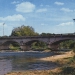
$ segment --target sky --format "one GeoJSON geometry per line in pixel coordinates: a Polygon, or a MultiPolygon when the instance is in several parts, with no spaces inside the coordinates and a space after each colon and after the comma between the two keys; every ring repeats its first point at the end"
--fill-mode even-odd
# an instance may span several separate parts
{"type": "Polygon", "coordinates": [[[34,28],[35,32],[37,32],[41,34],[42,33],[53,33],[58,34],[73,33],[75,32],[75,22],[73,20],[75,17],[75,0],[0,0],[0,36],[3,36],[3,29],[4,31],[4,35],[8,35],[7,36],[11,35],[12,30],[17,27],[19,27],[23,25],[28,26],[32,26],[34,28]]]}

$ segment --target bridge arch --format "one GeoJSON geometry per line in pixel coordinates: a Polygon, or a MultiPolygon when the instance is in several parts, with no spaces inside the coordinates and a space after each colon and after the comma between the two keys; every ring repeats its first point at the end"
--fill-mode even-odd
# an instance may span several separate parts
{"type": "Polygon", "coordinates": [[[29,47],[31,49],[35,49],[38,48],[36,49],[42,48],[43,49],[47,46],[47,42],[45,42],[41,40],[37,40],[39,39],[35,40],[30,40],[24,43],[26,47],[29,47]],[[35,45],[36,48],[34,48],[35,45]]]}
{"type": "Polygon", "coordinates": [[[62,43],[60,42],[71,40],[75,40],[73,39],[59,39],[61,40],[57,40],[51,43],[51,45],[53,44],[57,45],[56,44],[62,43]]]}
{"type": "Polygon", "coordinates": [[[75,41],[74,39],[70,38],[66,39],[60,39],[55,41],[50,44],[52,48],[57,49],[60,47],[60,43],[71,40],[74,41],[75,41]]]}
{"type": "Polygon", "coordinates": [[[30,40],[24,43],[27,45],[31,45],[33,42],[43,42],[47,44],[47,42],[40,40],[30,40]]]}
{"type": "Polygon", "coordinates": [[[2,50],[6,50],[10,49],[10,45],[13,44],[14,45],[15,43],[15,46],[19,46],[20,48],[20,44],[18,42],[11,40],[13,41],[9,40],[4,41],[0,46],[1,51],[2,50]]]}

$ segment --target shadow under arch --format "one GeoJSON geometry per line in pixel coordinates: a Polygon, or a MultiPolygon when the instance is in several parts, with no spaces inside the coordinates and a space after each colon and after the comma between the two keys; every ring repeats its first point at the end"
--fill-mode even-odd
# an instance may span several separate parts
{"type": "Polygon", "coordinates": [[[1,45],[2,48],[0,49],[5,50],[15,49],[15,46],[17,50],[17,47],[20,48],[20,44],[18,42],[14,41],[7,41],[9,40],[6,41],[3,43],[1,45]]]}
{"type": "Polygon", "coordinates": [[[63,39],[56,41],[50,44],[55,47],[55,46],[59,49],[69,49],[73,48],[69,46],[72,44],[75,44],[75,40],[73,39],[63,39]]]}
{"type": "Polygon", "coordinates": [[[40,47],[41,51],[46,45],[47,47],[47,43],[43,41],[37,40],[32,40],[27,42],[26,41],[25,45],[30,47],[30,49],[36,49],[33,47],[33,43],[35,45],[38,50],[40,47]]]}
{"type": "Polygon", "coordinates": [[[33,40],[29,41],[24,44],[29,45],[30,45],[34,42],[42,42],[48,44],[46,42],[38,40],[33,40]]]}

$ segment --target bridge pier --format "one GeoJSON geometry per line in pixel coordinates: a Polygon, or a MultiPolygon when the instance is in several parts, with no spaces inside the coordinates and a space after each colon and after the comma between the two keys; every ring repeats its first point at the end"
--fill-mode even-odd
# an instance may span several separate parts
{"type": "Polygon", "coordinates": [[[59,44],[54,44],[56,45],[52,44],[54,45],[48,45],[48,48],[55,50],[58,50],[59,48],[59,44]]]}
{"type": "Polygon", "coordinates": [[[21,45],[20,48],[24,51],[30,50],[30,46],[25,45],[21,45]]]}
{"type": "Polygon", "coordinates": [[[8,50],[9,48],[9,46],[7,45],[0,45],[0,50],[8,50]]]}

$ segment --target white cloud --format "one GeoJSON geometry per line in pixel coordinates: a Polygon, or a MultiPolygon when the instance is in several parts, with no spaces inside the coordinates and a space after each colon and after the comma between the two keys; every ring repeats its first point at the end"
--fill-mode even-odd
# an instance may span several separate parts
{"type": "Polygon", "coordinates": [[[68,8],[62,8],[61,10],[65,12],[72,12],[74,11],[68,8]]]}
{"type": "Polygon", "coordinates": [[[64,3],[60,2],[56,2],[53,4],[60,5],[64,5],[64,3]]]}
{"type": "Polygon", "coordinates": [[[18,4],[20,2],[18,1],[15,1],[11,2],[11,4],[18,4]]]}
{"type": "Polygon", "coordinates": [[[65,22],[67,23],[62,23],[56,26],[71,26],[75,24],[72,22],[65,22]]]}
{"type": "Polygon", "coordinates": [[[48,10],[45,8],[41,8],[43,9],[39,9],[35,12],[46,12],[48,10]]]}
{"type": "Polygon", "coordinates": [[[21,3],[16,5],[16,11],[25,13],[32,12],[34,11],[35,7],[35,5],[29,2],[23,2],[21,3]]]}
{"type": "Polygon", "coordinates": [[[15,15],[4,17],[0,17],[0,20],[5,21],[25,21],[25,19],[22,15],[18,14],[19,15],[15,15]]]}

